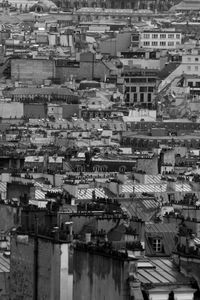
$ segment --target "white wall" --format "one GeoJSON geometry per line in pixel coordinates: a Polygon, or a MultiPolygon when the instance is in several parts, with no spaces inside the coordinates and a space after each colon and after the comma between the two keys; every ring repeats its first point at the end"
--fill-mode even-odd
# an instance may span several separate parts
{"type": "Polygon", "coordinates": [[[60,300],[73,300],[73,274],[69,274],[69,269],[70,249],[70,245],[68,244],[61,244],[61,256],[60,267],[61,265],[60,272],[60,300]]]}
{"type": "Polygon", "coordinates": [[[23,117],[24,113],[24,107],[23,103],[15,102],[8,103],[4,102],[0,102],[0,117],[5,118],[19,118],[23,117]]]}

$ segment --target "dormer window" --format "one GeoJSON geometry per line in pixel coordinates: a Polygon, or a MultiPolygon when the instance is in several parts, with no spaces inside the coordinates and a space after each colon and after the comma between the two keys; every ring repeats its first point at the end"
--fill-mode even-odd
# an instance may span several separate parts
{"type": "Polygon", "coordinates": [[[152,246],[154,251],[157,252],[161,252],[162,250],[162,244],[161,239],[157,238],[155,238],[154,240],[153,238],[153,242],[152,246]]]}

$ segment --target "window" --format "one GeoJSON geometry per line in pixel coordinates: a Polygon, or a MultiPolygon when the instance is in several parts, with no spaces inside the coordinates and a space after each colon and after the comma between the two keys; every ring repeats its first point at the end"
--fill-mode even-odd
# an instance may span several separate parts
{"type": "Polygon", "coordinates": [[[125,92],[129,92],[130,91],[130,87],[128,86],[125,87],[125,92]]]}
{"type": "Polygon", "coordinates": [[[128,83],[129,83],[130,79],[129,78],[125,78],[125,82],[128,83]]]}
{"type": "Polygon", "coordinates": [[[144,41],[143,45],[146,46],[150,46],[150,42],[148,41],[144,41]]]}
{"type": "Polygon", "coordinates": [[[189,62],[191,62],[191,57],[188,57],[187,60],[189,62]]]}
{"type": "Polygon", "coordinates": [[[151,93],[148,93],[148,102],[151,102],[152,98],[152,97],[151,93]]]}
{"type": "Polygon", "coordinates": [[[180,39],[180,34],[176,34],[176,38],[179,39],[180,39]]]}
{"type": "Polygon", "coordinates": [[[144,93],[141,93],[140,96],[140,102],[144,102],[144,93]]]}
{"type": "Polygon", "coordinates": [[[128,92],[126,95],[126,102],[129,102],[130,98],[130,94],[128,92]]]}
{"type": "Polygon", "coordinates": [[[145,39],[149,39],[150,38],[150,34],[146,34],[145,32],[144,37],[145,39]]]}
{"type": "Polygon", "coordinates": [[[174,39],[174,34],[168,34],[168,38],[170,39],[174,39]]]}
{"type": "Polygon", "coordinates": [[[131,87],[131,92],[135,92],[134,93],[136,92],[136,87],[131,87]]]}
{"type": "Polygon", "coordinates": [[[157,39],[158,38],[158,34],[152,34],[152,38],[155,39],[157,39]]]}
{"type": "Polygon", "coordinates": [[[199,58],[197,57],[195,57],[195,61],[199,61],[199,58]]]}
{"type": "Polygon", "coordinates": [[[158,42],[153,41],[152,44],[152,46],[158,46],[158,42]]]}
{"type": "Polygon", "coordinates": [[[193,87],[193,82],[188,82],[188,86],[191,87],[193,87]]]}
{"type": "Polygon", "coordinates": [[[156,78],[148,78],[148,82],[152,82],[150,83],[155,82],[156,82],[156,78]]]}
{"type": "Polygon", "coordinates": [[[131,77],[131,82],[134,83],[146,83],[146,78],[136,77],[132,78],[131,77]]]}
{"type": "Polygon", "coordinates": [[[187,66],[187,70],[190,71],[191,71],[191,66],[187,66]]]}
{"type": "Polygon", "coordinates": [[[196,87],[200,87],[200,82],[196,82],[196,87]]]}
{"type": "Polygon", "coordinates": [[[198,66],[195,66],[195,71],[198,71],[198,66]]]}
{"type": "Polygon", "coordinates": [[[168,46],[174,46],[174,42],[168,42],[168,46]]]}
{"type": "Polygon", "coordinates": [[[166,34],[160,34],[160,39],[165,39],[166,38],[166,34]]]}
{"type": "Polygon", "coordinates": [[[154,91],[154,87],[148,87],[148,92],[152,92],[151,93],[154,91]]]}
{"type": "Polygon", "coordinates": [[[134,93],[134,102],[137,102],[137,93],[134,93]]]}
{"type": "Polygon", "coordinates": [[[140,92],[147,92],[147,87],[143,86],[140,87],[140,92]]]}
{"type": "Polygon", "coordinates": [[[166,46],[166,42],[160,42],[160,46],[166,46]]]}
{"type": "Polygon", "coordinates": [[[124,173],[126,170],[126,166],[120,166],[119,168],[119,172],[124,173]]]}
{"type": "Polygon", "coordinates": [[[153,250],[156,252],[161,252],[162,248],[162,246],[161,239],[153,239],[153,243],[152,247],[153,245],[153,250]]]}

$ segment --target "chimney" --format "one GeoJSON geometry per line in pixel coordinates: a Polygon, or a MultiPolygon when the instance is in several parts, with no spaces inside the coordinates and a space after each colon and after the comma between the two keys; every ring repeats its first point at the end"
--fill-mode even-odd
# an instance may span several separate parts
{"type": "Polygon", "coordinates": [[[69,235],[69,240],[72,241],[73,239],[73,222],[65,222],[65,229],[68,233],[69,235]]]}
{"type": "Polygon", "coordinates": [[[85,239],[86,243],[90,243],[91,241],[91,233],[86,233],[85,235],[85,239]]]}
{"type": "Polygon", "coordinates": [[[53,236],[55,241],[59,241],[59,227],[53,227],[53,232],[52,230],[53,236]]]}

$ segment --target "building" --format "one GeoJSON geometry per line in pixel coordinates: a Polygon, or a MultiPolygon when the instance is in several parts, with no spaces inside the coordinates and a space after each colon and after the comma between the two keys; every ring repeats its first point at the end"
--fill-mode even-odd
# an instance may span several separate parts
{"type": "Polygon", "coordinates": [[[44,80],[54,78],[55,76],[55,69],[54,62],[53,60],[45,59],[12,59],[11,62],[11,79],[14,81],[21,81],[32,84],[44,84],[44,80]]]}
{"type": "Polygon", "coordinates": [[[140,47],[144,48],[161,49],[174,49],[179,48],[182,42],[182,36],[181,32],[178,32],[174,30],[163,29],[161,30],[144,30],[144,31],[140,33],[140,47]]]}
{"type": "Polygon", "coordinates": [[[99,40],[99,47],[100,53],[109,55],[113,56],[117,56],[118,52],[124,51],[128,49],[130,47],[131,41],[131,33],[130,31],[124,32],[126,31],[122,32],[116,33],[114,37],[109,37],[102,39],[99,40]]]}
{"type": "Polygon", "coordinates": [[[166,88],[169,84],[169,86],[174,85],[173,82],[175,78],[179,78],[184,74],[188,75],[199,76],[200,64],[200,49],[198,45],[197,45],[192,49],[190,49],[186,51],[182,54],[182,61],[181,63],[177,65],[175,63],[176,68],[170,72],[168,74],[162,81],[159,85],[158,88],[158,92],[160,92],[166,88]]]}
{"type": "Polygon", "coordinates": [[[136,68],[124,67],[123,71],[121,75],[124,79],[125,84],[125,100],[126,106],[131,107],[137,106],[143,108],[152,108],[154,103],[156,89],[157,77],[157,70],[144,69],[136,68]]]}
{"type": "Polygon", "coordinates": [[[196,12],[200,11],[200,1],[198,0],[184,0],[182,1],[176,5],[172,6],[170,10],[172,11],[181,12],[185,12],[183,13],[194,11],[192,12],[196,12]]]}
{"type": "Polygon", "coordinates": [[[1,231],[0,240],[0,281],[0,298],[3,300],[8,300],[9,298],[9,286],[10,282],[9,278],[10,272],[10,251],[7,251],[7,243],[6,238],[3,237],[2,233],[1,231]],[[6,247],[3,246],[4,242],[6,246],[6,247]]]}
{"type": "Polygon", "coordinates": [[[143,49],[141,48],[134,51],[122,51],[120,54],[120,62],[125,66],[133,67],[133,66],[145,69],[155,69],[162,70],[165,66],[168,60],[168,56],[165,50],[159,50],[161,49],[156,50],[148,49],[143,49]]]}
{"type": "Polygon", "coordinates": [[[55,299],[62,300],[67,299],[72,300],[73,278],[72,270],[73,265],[71,256],[70,243],[66,241],[61,241],[54,238],[53,239],[40,236],[34,236],[21,234],[12,235],[11,242],[11,259],[10,282],[10,299],[15,299],[20,298],[27,299],[35,299],[35,297],[39,297],[43,299],[55,299]]]}

